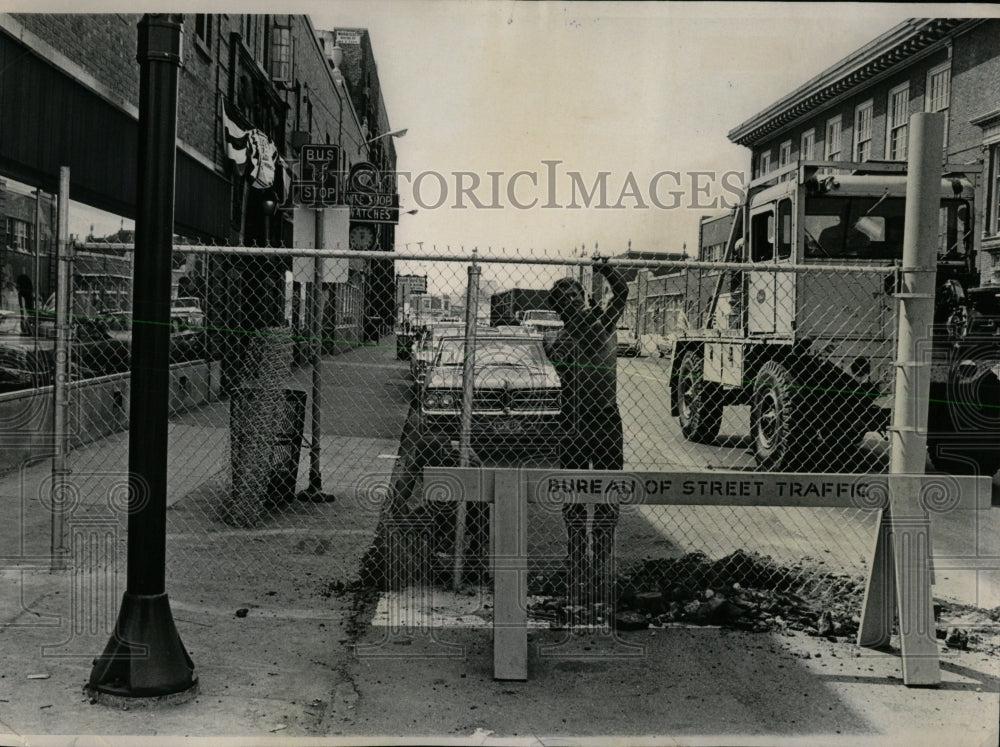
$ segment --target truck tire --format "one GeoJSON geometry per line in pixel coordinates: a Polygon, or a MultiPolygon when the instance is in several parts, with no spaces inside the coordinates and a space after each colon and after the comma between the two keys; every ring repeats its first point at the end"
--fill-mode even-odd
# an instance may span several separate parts
{"type": "Polygon", "coordinates": [[[761,365],[754,382],[751,410],[751,432],[754,453],[758,469],[775,472],[793,471],[799,464],[804,449],[803,398],[788,370],[780,363],[769,361],[761,365]]]}
{"type": "Polygon", "coordinates": [[[719,433],[723,409],[722,393],[718,385],[703,380],[702,355],[694,351],[689,351],[683,355],[678,371],[677,394],[677,404],[678,416],[682,433],[688,440],[699,443],[711,443],[719,433]]]}

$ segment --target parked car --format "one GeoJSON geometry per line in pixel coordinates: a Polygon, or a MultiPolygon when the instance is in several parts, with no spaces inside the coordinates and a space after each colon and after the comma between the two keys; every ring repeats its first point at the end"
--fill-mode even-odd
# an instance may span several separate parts
{"type": "Polygon", "coordinates": [[[617,355],[636,356],[640,356],[640,343],[633,330],[628,327],[623,326],[616,329],[617,341],[617,355]]]}
{"type": "MultiPolygon", "coordinates": [[[[0,367],[0,391],[12,391],[52,384],[55,376],[55,353],[56,341],[53,336],[40,336],[37,342],[32,336],[14,332],[10,318],[5,313],[0,326],[0,367]]],[[[80,380],[129,370],[129,344],[112,336],[103,317],[96,319],[74,319],[69,369],[72,380],[80,380]]]]}
{"type": "Polygon", "coordinates": [[[0,313],[0,393],[49,384],[49,369],[44,356],[39,354],[35,347],[33,337],[22,335],[20,314],[16,311],[2,309],[0,313]]]}
{"type": "MultiPolygon", "coordinates": [[[[170,313],[170,363],[177,363],[203,359],[207,353],[205,318],[200,306],[172,306],[170,313]]],[[[100,319],[109,336],[130,350],[133,325],[132,311],[118,311],[101,315],[100,319]]],[[[128,356],[122,370],[128,370],[128,356]]]]}
{"type": "MultiPolygon", "coordinates": [[[[560,432],[560,383],[557,373],[545,354],[542,336],[508,336],[484,331],[476,340],[473,374],[473,402],[470,438],[477,448],[511,448],[524,449],[553,446],[560,432]]],[[[419,402],[421,425],[425,433],[449,440],[459,440],[465,343],[462,337],[445,337],[439,341],[419,402]]]]}
{"type": "Polygon", "coordinates": [[[442,337],[460,335],[464,332],[464,326],[460,323],[448,323],[428,326],[425,330],[414,342],[410,356],[410,373],[418,391],[423,381],[424,376],[433,356],[438,342],[442,337]]]}

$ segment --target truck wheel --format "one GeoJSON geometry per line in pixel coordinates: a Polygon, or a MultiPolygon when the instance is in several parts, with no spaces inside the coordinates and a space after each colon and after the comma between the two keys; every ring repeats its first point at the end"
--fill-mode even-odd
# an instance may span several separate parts
{"type": "Polygon", "coordinates": [[[683,357],[679,366],[677,389],[677,405],[680,424],[683,435],[689,440],[700,443],[708,443],[715,439],[720,429],[723,407],[722,394],[717,385],[703,380],[702,355],[690,350],[683,357]]]}
{"type": "Polygon", "coordinates": [[[791,375],[783,365],[769,360],[759,369],[754,384],[751,412],[751,432],[755,457],[759,469],[777,472],[792,471],[798,463],[802,447],[803,426],[801,416],[801,406],[802,398],[791,375]]]}

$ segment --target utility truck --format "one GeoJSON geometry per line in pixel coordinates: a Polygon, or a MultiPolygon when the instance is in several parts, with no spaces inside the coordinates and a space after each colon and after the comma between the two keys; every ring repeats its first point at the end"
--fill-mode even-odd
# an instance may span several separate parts
{"type": "MultiPolygon", "coordinates": [[[[840,468],[860,455],[858,447],[868,432],[887,433],[890,426],[895,369],[895,347],[906,197],[906,164],[801,161],[751,181],[744,202],[735,209],[723,266],[702,276],[697,321],[675,341],[670,380],[671,410],[687,440],[712,443],[719,433],[725,406],[749,405],[749,436],[759,470],[794,471],[816,465],[816,456],[838,459],[840,468]]],[[[978,238],[974,216],[978,167],[947,165],[941,175],[934,323],[926,341],[932,357],[927,440],[929,454],[936,468],[955,473],[994,474],[1000,463],[1000,286],[981,287],[976,262],[978,238]]]]}

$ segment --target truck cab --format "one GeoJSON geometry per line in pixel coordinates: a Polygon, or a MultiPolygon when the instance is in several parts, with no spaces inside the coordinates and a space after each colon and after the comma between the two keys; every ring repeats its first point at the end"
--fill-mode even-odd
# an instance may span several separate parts
{"type": "MultiPolygon", "coordinates": [[[[735,210],[724,266],[700,307],[702,317],[676,343],[671,372],[672,413],[679,417],[683,435],[694,441],[713,441],[718,433],[724,406],[751,405],[750,426],[758,467],[783,472],[800,466],[809,453],[849,453],[868,431],[886,432],[889,421],[894,372],[897,292],[902,255],[906,190],[905,163],[799,162],[751,182],[745,202],[735,210]]],[[[929,443],[938,466],[962,467],[942,455],[941,443],[954,436],[957,398],[957,371],[966,346],[958,329],[970,315],[969,290],[978,286],[974,222],[974,173],[946,172],[941,182],[935,325],[931,337],[933,356],[929,443]]],[[[978,376],[976,408],[979,415],[996,410],[993,391],[997,344],[977,347],[975,364],[964,367],[978,376]]],[[[959,460],[968,467],[993,472],[1000,463],[1000,450],[986,449],[969,461],[968,452],[959,460]]]]}

